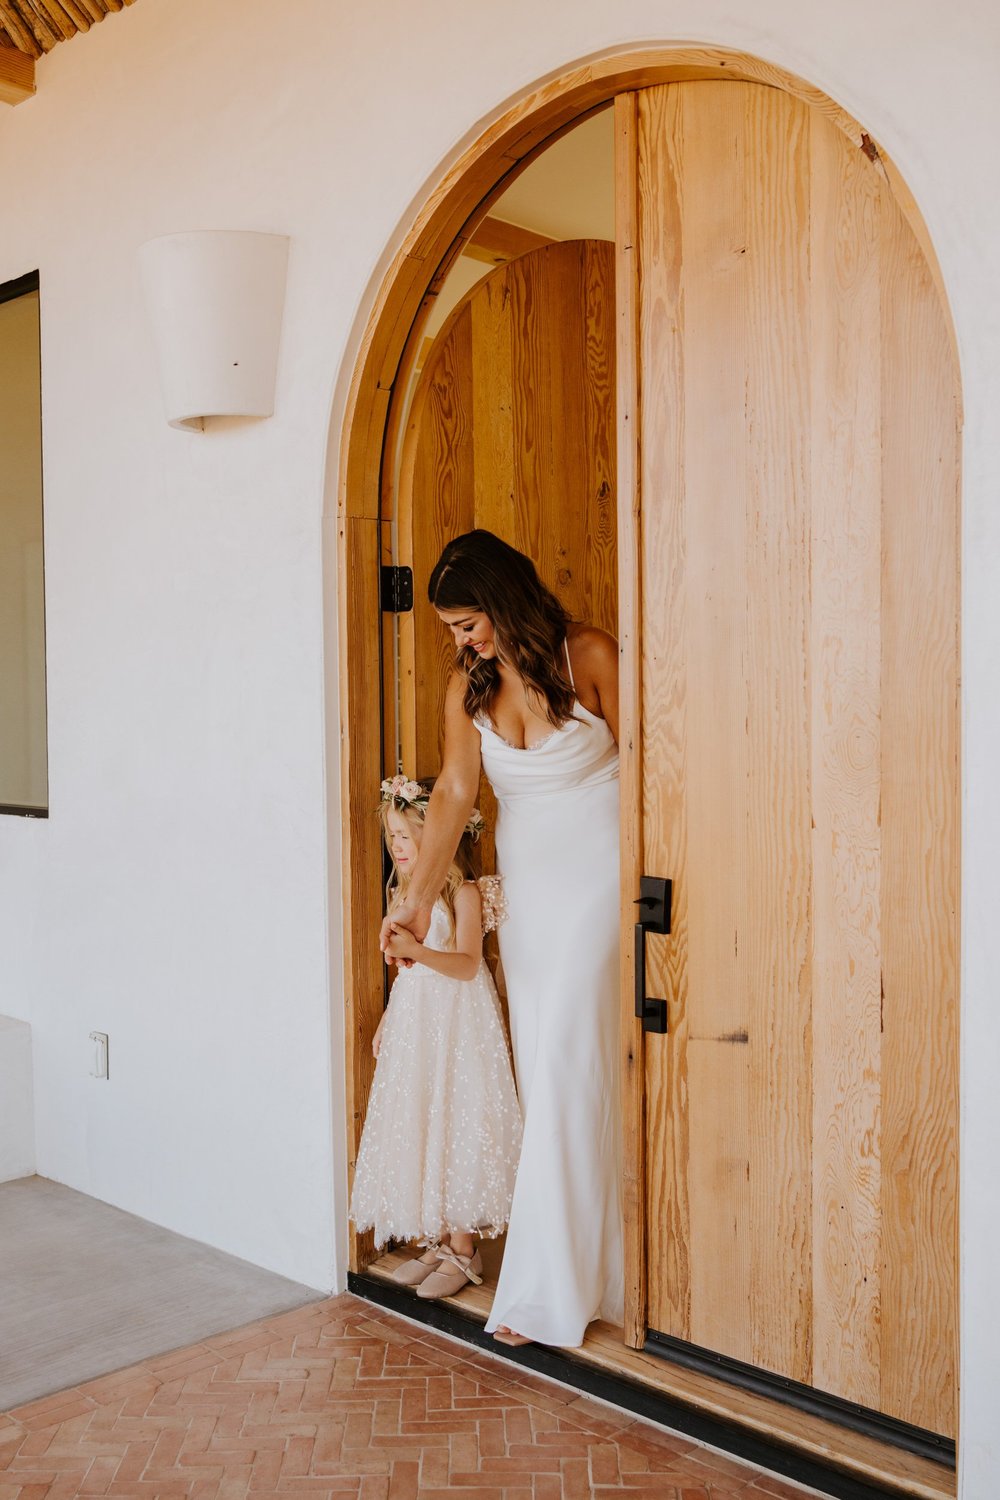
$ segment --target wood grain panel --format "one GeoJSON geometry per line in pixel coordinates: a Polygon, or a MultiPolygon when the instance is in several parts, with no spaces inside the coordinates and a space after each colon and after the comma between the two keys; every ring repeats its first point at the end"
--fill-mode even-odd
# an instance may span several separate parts
{"type": "MultiPolygon", "coordinates": [[[[394,689],[384,693],[382,723],[382,765],[387,775],[394,773],[397,768],[400,724],[400,699],[402,684],[405,678],[399,671],[398,654],[400,650],[400,627],[402,618],[386,611],[381,618],[381,642],[382,662],[387,665],[395,663],[391,668],[391,681],[394,689]]],[[[394,559],[393,528],[388,519],[379,523],[380,541],[380,567],[392,566],[394,559]]]]}
{"type": "Polygon", "coordinates": [[[809,113],[804,105],[776,91],[747,84],[745,92],[747,249],[745,445],[748,489],[747,558],[747,883],[746,973],[753,1024],[750,1040],[751,1098],[751,1319],[756,1362],[808,1383],[811,1376],[811,1119],[809,702],[807,649],[809,402],[809,113]]]}
{"type": "Polygon", "coordinates": [[[670,1037],[645,1042],[648,1299],[651,1326],[937,1431],[953,1433],[955,1388],[957,880],[957,378],[934,277],[881,172],[821,114],[774,90],[691,81],[638,96],[638,261],[642,580],[642,802],[645,869],[675,877],[674,933],[666,944],[650,938],[649,990],[670,998],[670,1037]]]}
{"type": "MultiPolygon", "coordinates": [[[[380,557],[379,522],[351,517],[342,519],[338,600],[342,662],[342,752],[347,766],[340,785],[346,917],[343,938],[347,1054],[352,1062],[346,1081],[348,1157],[348,1189],[352,1188],[356,1160],[374,1069],[370,1043],[383,1012],[383,964],[376,935],[382,918],[381,843],[372,810],[375,797],[375,778],[348,775],[351,767],[362,766],[372,771],[381,761],[382,749],[379,717],[364,713],[379,659],[380,613],[369,607],[372,587],[376,590],[380,557]],[[358,648],[348,657],[347,642],[358,648]]],[[[373,1233],[360,1234],[349,1225],[351,1265],[361,1270],[375,1256],[373,1233]]]]}
{"type": "Polygon", "coordinates": [[[464,246],[463,253],[475,259],[498,265],[553,242],[549,237],[498,218],[487,216],[477,226],[464,246]]]}
{"type": "Polygon", "coordinates": [[[645,871],[674,880],[671,937],[647,939],[647,994],[667,998],[670,1039],[650,1038],[646,1045],[648,1307],[651,1326],[678,1337],[690,1337],[689,1112],[687,1108],[688,962],[687,806],[686,801],[688,678],[686,616],[684,427],[685,405],[681,240],[679,110],[680,88],[645,91],[639,95],[637,129],[639,315],[642,601],[642,722],[641,805],[645,871]]]}
{"type": "Polygon", "coordinates": [[[613,635],[618,635],[617,518],[616,514],[617,434],[609,416],[615,413],[615,258],[604,243],[586,242],[583,251],[581,291],[584,318],[583,451],[587,470],[584,493],[577,502],[587,505],[587,533],[580,569],[582,587],[580,613],[613,635]]]}
{"type": "Polygon", "coordinates": [[[439,769],[445,688],[454,657],[452,642],[426,599],[427,580],[446,541],[474,526],[474,486],[473,335],[471,310],[465,305],[449,324],[448,337],[438,341],[422,372],[415,395],[404,444],[400,476],[399,548],[401,562],[412,566],[414,574],[414,604],[412,624],[402,642],[401,674],[408,687],[402,702],[402,735],[404,770],[420,779],[436,775],[439,769]]]}
{"type": "Polygon", "coordinates": [[[676,878],[674,928],[662,970],[654,957],[649,983],[662,979],[671,1003],[671,1036],[660,1054],[647,1044],[651,1323],[663,1330],[808,1380],[810,1371],[809,870],[805,601],[808,597],[806,446],[808,264],[807,121],[804,109],[765,90],[682,83],[639,96],[640,147],[644,604],[643,785],[647,869],[676,878]]]}
{"type": "Polygon", "coordinates": [[[883,992],[882,1217],[882,1406],[891,1413],[953,1435],[956,1426],[957,1104],[959,847],[958,594],[958,441],[957,384],[944,315],[926,261],[893,201],[882,196],[882,473],[885,498],[882,547],[883,632],[882,645],[883,992]]]}
{"type": "Polygon", "coordinates": [[[15,105],[32,96],[35,91],[35,70],[33,57],[14,47],[0,44],[0,102],[15,105]]]}
{"type": "Polygon", "coordinates": [[[874,1409],[880,1406],[880,895],[881,455],[879,223],[883,186],[866,158],[820,119],[811,128],[812,400],[811,423],[811,730],[813,929],[812,945],[813,1105],[813,1384],[874,1409]]]}
{"type": "Polygon", "coordinates": [[[712,99],[693,88],[682,89],[679,113],[682,148],[680,237],[684,300],[686,651],[690,689],[686,709],[690,745],[699,747],[687,762],[687,816],[691,851],[685,875],[689,886],[687,1100],[690,1152],[691,1339],[747,1362],[754,1358],[750,1329],[750,1006],[741,954],[747,943],[746,567],[748,482],[744,457],[743,410],[747,357],[745,325],[748,228],[744,189],[747,149],[743,91],[710,87],[712,99]]]}
{"type": "MultiPolygon", "coordinates": [[[[526,493],[559,495],[559,507],[566,514],[555,528],[546,524],[551,514],[549,505],[532,506],[540,524],[533,555],[538,561],[541,573],[572,616],[590,618],[589,601],[584,599],[585,561],[589,547],[590,467],[587,443],[585,384],[589,371],[586,359],[586,297],[584,285],[585,243],[575,242],[573,261],[563,271],[550,253],[540,256],[534,298],[548,309],[553,333],[541,342],[541,389],[534,407],[535,444],[540,464],[536,477],[537,489],[526,493]]],[[[611,409],[607,385],[594,393],[595,404],[603,394],[606,411],[611,409]]],[[[612,327],[605,329],[605,346],[611,349],[612,327]]],[[[608,276],[613,274],[609,255],[608,276]]],[[[532,262],[520,262],[526,269],[532,262]]]]}
{"type": "Polygon", "coordinates": [[[619,735],[621,822],[620,952],[623,1151],[624,1343],[634,1350],[644,1346],[647,1324],[646,1089],[645,1080],[645,1035],[634,1013],[635,958],[632,932],[643,864],[643,821],[641,813],[642,661],[639,412],[639,337],[637,131],[637,99],[631,92],[615,100],[616,344],[618,590],[619,594],[619,735]]]}
{"type": "MultiPolygon", "coordinates": [[[[469,354],[474,364],[472,430],[475,454],[473,524],[485,527],[515,544],[530,540],[528,512],[521,502],[515,450],[513,401],[515,317],[511,304],[511,270],[491,275],[469,299],[473,333],[469,354]]],[[[530,367],[530,360],[519,354],[519,365],[530,367]]]]}

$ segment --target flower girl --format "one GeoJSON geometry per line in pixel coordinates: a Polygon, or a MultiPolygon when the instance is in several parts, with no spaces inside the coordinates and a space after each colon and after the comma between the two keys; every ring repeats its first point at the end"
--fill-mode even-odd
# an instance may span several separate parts
{"type": "MultiPolygon", "coordinates": [[[[377,1065],[355,1172],[350,1214],[359,1230],[373,1228],[379,1247],[389,1239],[421,1241],[428,1249],[396,1270],[395,1278],[427,1299],[448,1296],[482,1279],[482,1264],[473,1235],[495,1236],[506,1228],[521,1145],[522,1125],[498,998],[482,954],[484,931],[495,927],[504,913],[497,879],[473,880],[470,848],[484,826],[478,810],[471,815],[423,944],[404,929],[394,929],[385,956],[399,967],[388,1006],[372,1042],[377,1065]]],[[[394,869],[388,887],[388,913],[403,902],[417,859],[430,791],[399,775],[382,783],[380,819],[394,869]]]]}

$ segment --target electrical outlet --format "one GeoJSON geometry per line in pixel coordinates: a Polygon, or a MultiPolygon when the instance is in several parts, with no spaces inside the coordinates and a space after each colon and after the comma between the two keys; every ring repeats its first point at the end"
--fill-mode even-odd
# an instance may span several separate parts
{"type": "Polygon", "coordinates": [[[94,1045],[94,1052],[93,1061],[90,1072],[92,1077],[104,1079],[109,1078],[108,1055],[108,1034],[96,1031],[92,1031],[89,1038],[94,1045]]]}

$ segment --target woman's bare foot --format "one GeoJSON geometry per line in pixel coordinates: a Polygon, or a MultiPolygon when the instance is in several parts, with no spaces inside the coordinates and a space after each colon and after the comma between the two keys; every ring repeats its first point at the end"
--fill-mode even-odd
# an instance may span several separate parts
{"type": "Polygon", "coordinates": [[[519,1347],[533,1342],[532,1338],[519,1333],[505,1325],[498,1325],[493,1334],[494,1339],[498,1342],[513,1347],[519,1347]]]}

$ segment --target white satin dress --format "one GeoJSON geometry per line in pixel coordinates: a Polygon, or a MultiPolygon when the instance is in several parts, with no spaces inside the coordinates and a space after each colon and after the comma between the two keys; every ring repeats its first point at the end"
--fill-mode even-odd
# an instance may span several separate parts
{"type": "Polygon", "coordinates": [[[508,915],[498,934],[508,996],[515,1073],[524,1121],[524,1134],[501,1270],[487,1332],[503,1324],[543,1344],[579,1347],[588,1322],[599,1316],[620,1323],[623,1317],[619,1055],[619,807],[618,750],[607,723],[576,701],[573,718],[532,748],[518,749],[504,741],[489,722],[479,722],[484,768],[499,802],[496,838],[498,872],[503,876],[508,915]]]}

